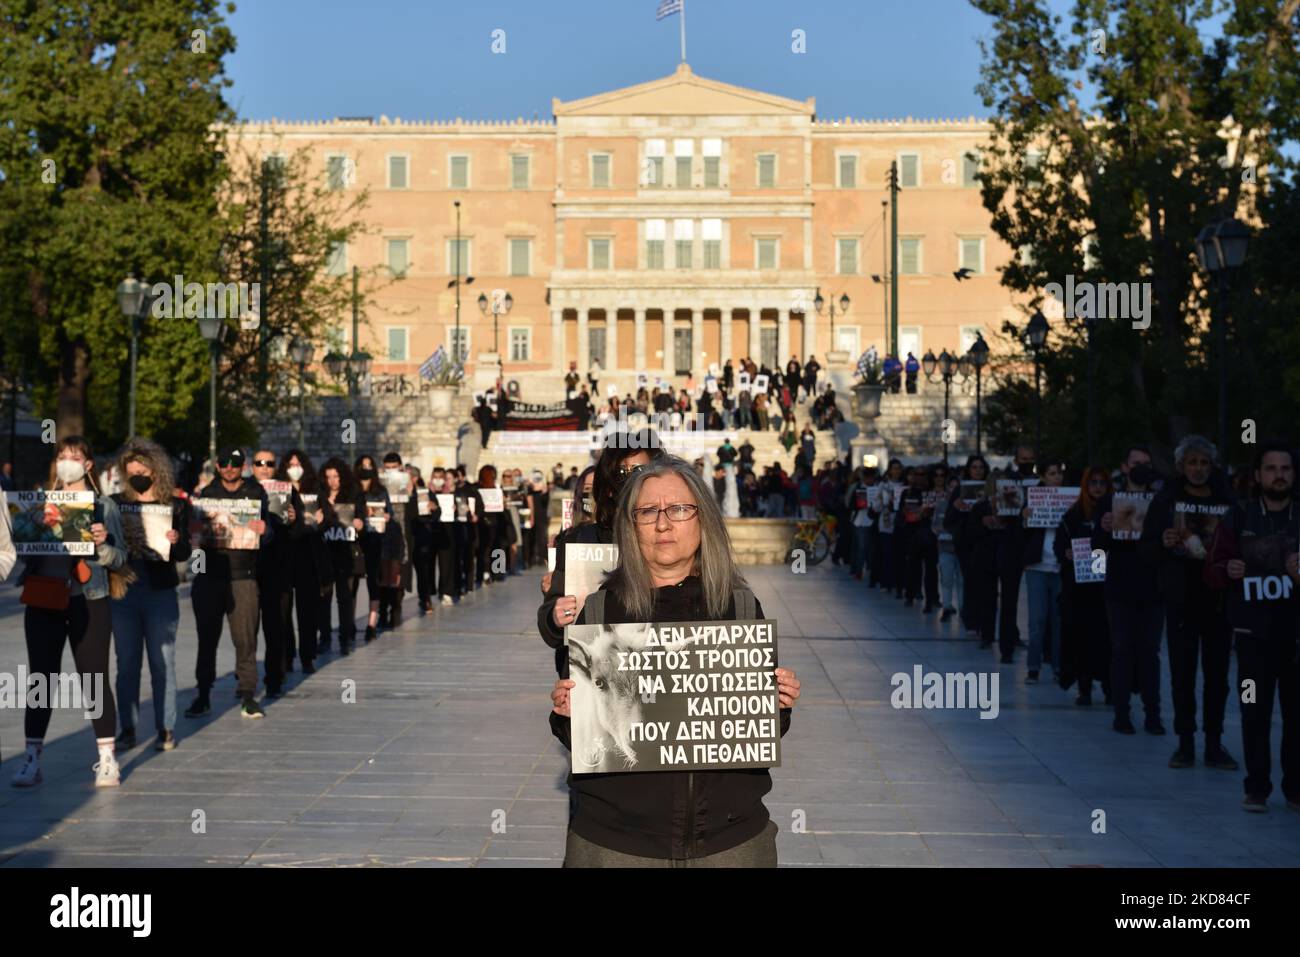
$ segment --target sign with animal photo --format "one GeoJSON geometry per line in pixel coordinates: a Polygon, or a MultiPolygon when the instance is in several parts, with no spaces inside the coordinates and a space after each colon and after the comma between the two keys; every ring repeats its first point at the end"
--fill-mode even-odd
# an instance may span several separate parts
{"type": "Polygon", "coordinates": [[[613,571],[618,565],[618,546],[611,544],[565,543],[565,594],[575,596],[580,612],[588,594],[598,590],[606,575],[613,571]]]}
{"type": "Polygon", "coordinates": [[[1004,517],[1019,516],[1025,506],[1025,487],[1016,479],[998,479],[996,483],[996,515],[1004,517]]]}
{"type": "Polygon", "coordinates": [[[267,495],[268,503],[268,513],[287,522],[287,511],[291,504],[291,499],[293,488],[291,483],[287,481],[264,480],[260,483],[267,495]]]}
{"type": "Polygon", "coordinates": [[[1219,522],[1229,509],[1228,504],[1206,504],[1181,501],[1175,501],[1173,507],[1173,528],[1177,533],[1187,557],[1198,560],[1205,560],[1208,556],[1208,550],[1219,522]]]}
{"type": "Polygon", "coordinates": [[[18,556],[65,555],[90,556],[96,553],[90,529],[94,521],[95,492],[91,491],[15,491],[7,494],[12,540],[18,556]]]}
{"type": "Polygon", "coordinates": [[[982,480],[961,480],[960,485],[960,497],[963,502],[972,505],[986,497],[986,483],[982,480]]]}
{"type": "Polygon", "coordinates": [[[309,494],[304,494],[300,493],[299,498],[303,508],[302,520],[305,525],[313,528],[317,527],[316,513],[319,509],[319,495],[315,493],[309,494]]]}
{"type": "Polygon", "coordinates": [[[1149,492],[1118,492],[1113,495],[1111,511],[1112,517],[1111,535],[1117,541],[1135,541],[1140,539],[1148,510],[1155,493],[1149,492]]]}
{"type": "Polygon", "coordinates": [[[432,503],[426,490],[421,489],[417,491],[417,515],[421,517],[429,517],[432,513],[432,503]]]}
{"type": "Polygon", "coordinates": [[[574,774],[679,770],[716,770],[780,767],[780,704],[776,681],[777,637],[775,620],[570,625],[566,633],[571,679],[571,767],[574,774]]]}
{"type": "Polygon", "coordinates": [[[173,512],[171,504],[133,502],[120,502],[118,508],[122,520],[128,554],[133,559],[166,561],[170,559],[171,544],[166,534],[172,530],[173,512]]]}
{"type": "Polygon", "coordinates": [[[340,502],[332,506],[335,522],[323,532],[322,536],[325,541],[355,541],[357,537],[357,531],[353,523],[356,518],[356,506],[350,502],[346,503],[340,502]]]}
{"type": "Polygon", "coordinates": [[[258,499],[205,498],[200,496],[191,500],[191,540],[196,547],[237,550],[257,550],[260,546],[260,535],[249,526],[251,522],[261,518],[262,504],[258,499]]]}
{"type": "Polygon", "coordinates": [[[503,490],[499,488],[481,488],[478,492],[484,504],[484,513],[500,513],[504,511],[504,499],[503,490]]]}
{"type": "Polygon", "coordinates": [[[384,499],[379,498],[372,499],[368,498],[365,503],[366,507],[366,514],[365,519],[366,531],[383,534],[387,528],[388,520],[388,513],[384,499]]]}
{"type": "Polygon", "coordinates": [[[1054,529],[1058,527],[1065,514],[1078,499],[1080,494],[1080,487],[1052,487],[1040,485],[1027,488],[1027,505],[1031,513],[1025,524],[1027,528],[1054,529]]]}

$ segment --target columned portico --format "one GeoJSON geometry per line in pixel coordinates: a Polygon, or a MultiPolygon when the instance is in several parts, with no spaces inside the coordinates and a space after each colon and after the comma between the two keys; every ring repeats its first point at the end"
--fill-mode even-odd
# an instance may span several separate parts
{"type": "Polygon", "coordinates": [[[616,306],[608,306],[604,309],[605,323],[605,355],[604,366],[606,373],[618,369],[618,310],[616,306]]]}
{"type": "Polygon", "coordinates": [[[777,311],[778,323],[777,353],[776,366],[781,367],[790,357],[790,328],[789,313],[786,308],[778,307],[777,311]]]}
{"type": "Polygon", "coordinates": [[[589,317],[587,308],[578,308],[577,313],[577,324],[578,328],[577,343],[577,360],[579,373],[585,376],[590,367],[589,336],[589,317]]]}
{"type": "Polygon", "coordinates": [[[645,323],[647,310],[643,307],[639,306],[634,309],[634,359],[637,372],[643,371],[647,368],[646,357],[646,332],[645,323]]]}
{"type": "Polygon", "coordinates": [[[723,307],[720,314],[720,347],[721,355],[716,358],[720,367],[724,367],[727,360],[733,358],[732,337],[732,309],[723,307]]]}
{"type": "Polygon", "coordinates": [[[751,304],[748,309],[749,318],[748,329],[748,349],[747,354],[755,363],[759,362],[761,355],[761,339],[760,335],[761,317],[761,308],[756,304],[751,304]]]}
{"type": "Polygon", "coordinates": [[[663,312],[663,334],[662,338],[663,358],[662,365],[664,377],[671,378],[675,373],[673,354],[674,350],[674,310],[670,307],[664,307],[663,312]]]}

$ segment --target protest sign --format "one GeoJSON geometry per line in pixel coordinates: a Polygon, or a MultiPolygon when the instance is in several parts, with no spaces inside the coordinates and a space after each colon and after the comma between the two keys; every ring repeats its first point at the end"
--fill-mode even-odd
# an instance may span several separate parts
{"type": "Polygon", "coordinates": [[[126,539],[126,547],[131,558],[148,560],[165,561],[170,559],[171,544],[166,535],[172,529],[173,513],[171,504],[132,502],[121,502],[118,506],[126,539]]]}
{"type": "Polygon", "coordinates": [[[94,521],[94,491],[14,491],[7,495],[11,526],[11,536],[18,555],[66,555],[89,556],[96,554],[90,528],[94,521]]]}
{"type": "Polygon", "coordinates": [[[565,547],[566,566],[565,579],[565,594],[577,597],[579,614],[587,595],[599,588],[606,574],[614,570],[618,563],[618,546],[611,544],[597,544],[567,543],[565,547]]]}
{"type": "Polygon", "coordinates": [[[1090,538],[1076,538],[1071,540],[1071,549],[1074,568],[1074,575],[1076,583],[1082,584],[1105,581],[1104,565],[1100,571],[1093,571],[1094,559],[1093,552],[1090,538]]]}
{"type": "Polygon", "coordinates": [[[353,524],[356,517],[356,506],[351,503],[337,503],[332,506],[336,522],[322,533],[324,541],[355,541],[357,537],[357,531],[353,524]]]}
{"type": "Polygon", "coordinates": [[[290,506],[293,487],[289,481],[264,480],[260,483],[267,495],[268,503],[268,513],[287,522],[287,511],[290,506]]]}
{"type": "Polygon", "coordinates": [[[1025,524],[1027,528],[1054,529],[1058,527],[1066,511],[1079,499],[1080,487],[1051,487],[1040,485],[1027,488],[1027,505],[1031,513],[1025,524]]]}
{"type": "Polygon", "coordinates": [[[996,514],[1003,517],[1018,516],[1025,506],[1025,487],[1016,479],[998,479],[996,483],[996,514]]]}
{"type": "Polygon", "coordinates": [[[242,499],[208,498],[200,496],[191,500],[191,523],[190,530],[191,542],[195,547],[237,550],[257,550],[260,546],[260,535],[249,527],[249,522],[261,519],[262,503],[257,499],[242,499]]]}
{"type": "Polygon", "coordinates": [[[1219,523],[1230,507],[1228,504],[1207,504],[1179,501],[1174,503],[1173,529],[1177,532],[1187,556],[1194,559],[1203,560],[1207,558],[1210,544],[1219,523]]]}
{"type": "Polygon", "coordinates": [[[317,522],[315,513],[320,509],[319,502],[319,495],[314,493],[310,494],[304,494],[300,493],[299,497],[303,507],[303,511],[302,520],[305,525],[311,527],[317,527],[317,522]]]}
{"type": "Polygon", "coordinates": [[[479,488],[479,494],[484,504],[484,513],[500,513],[504,511],[504,503],[503,490],[499,488],[479,488]]]}
{"type": "Polygon", "coordinates": [[[457,504],[455,500],[455,496],[451,493],[439,493],[434,496],[436,497],[440,513],[440,521],[444,523],[450,523],[455,521],[457,517],[457,504]]]}
{"type": "Polygon", "coordinates": [[[769,382],[769,377],[763,374],[759,374],[754,378],[753,387],[753,391],[758,394],[767,393],[769,382]]]}
{"type": "Polygon", "coordinates": [[[1155,494],[1150,492],[1118,492],[1113,495],[1112,506],[1112,538],[1117,541],[1135,541],[1140,538],[1149,506],[1155,494]]]}
{"type": "Polygon", "coordinates": [[[960,497],[963,502],[973,505],[986,496],[986,483],[982,480],[962,480],[960,483],[961,490],[960,497]]]}
{"type": "Polygon", "coordinates": [[[780,707],[776,682],[777,640],[775,620],[754,621],[711,621],[570,626],[566,632],[571,678],[571,767],[574,773],[759,768],[780,766],[780,707]]]}
{"type": "Polygon", "coordinates": [[[423,517],[429,517],[432,513],[432,505],[427,490],[417,489],[417,515],[423,517]]]}
{"type": "Polygon", "coordinates": [[[561,505],[562,511],[561,526],[561,530],[565,530],[571,527],[573,523],[574,505],[575,503],[573,498],[563,499],[561,505]]]}
{"type": "Polygon", "coordinates": [[[366,507],[365,525],[367,531],[383,534],[386,530],[388,521],[388,512],[383,498],[367,498],[365,503],[366,507]]]}

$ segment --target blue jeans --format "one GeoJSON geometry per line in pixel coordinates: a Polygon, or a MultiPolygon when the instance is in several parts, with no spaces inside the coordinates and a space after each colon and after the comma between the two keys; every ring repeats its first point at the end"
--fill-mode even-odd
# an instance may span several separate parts
{"type": "Polygon", "coordinates": [[[869,534],[871,530],[871,526],[852,526],[851,555],[850,567],[852,575],[856,576],[862,574],[869,561],[869,534]]]}
{"type": "Polygon", "coordinates": [[[121,729],[134,729],[138,726],[140,682],[143,652],[148,651],[155,723],[158,732],[174,730],[176,719],[176,686],[175,647],[179,616],[177,590],[173,588],[153,590],[146,583],[137,581],[129,587],[124,598],[110,602],[117,661],[116,688],[121,729]]]}
{"type": "Polygon", "coordinates": [[[958,611],[962,610],[963,587],[964,583],[960,565],[955,551],[939,551],[939,587],[940,605],[944,608],[950,608],[958,611]]]}
{"type": "Polygon", "coordinates": [[[1059,669],[1061,660],[1061,627],[1059,611],[1059,604],[1061,593],[1061,577],[1059,572],[1049,572],[1030,569],[1026,571],[1025,576],[1028,597],[1029,631],[1029,645],[1027,667],[1029,671],[1038,671],[1042,662],[1044,648],[1048,647],[1055,670],[1059,669]]]}

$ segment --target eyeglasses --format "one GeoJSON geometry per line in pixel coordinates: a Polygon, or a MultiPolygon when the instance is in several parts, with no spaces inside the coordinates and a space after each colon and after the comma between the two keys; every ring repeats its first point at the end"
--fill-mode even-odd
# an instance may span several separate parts
{"type": "Polygon", "coordinates": [[[670,521],[677,523],[688,521],[694,518],[698,511],[698,506],[691,504],[674,504],[661,509],[657,507],[648,507],[633,509],[632,513],[633,523],[640,525],[646,525],[657,524],[660,512],[666,514],[670,521]]]}
{"type": "Polygon", "coordinates": [[[253,464],[258,467],[267,467],[274,468],[276,464],[275,460],[255,459],[253,464]]]}
{"type": "Polygon", "coordinates": [[[620,466],[619,471],[620,475],[625,477],[636,473],[647,467],[643,464],[640,464],[632,466],[620,466]]]}

